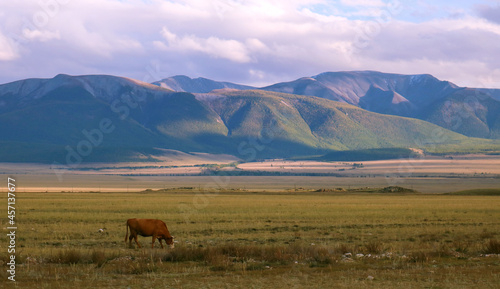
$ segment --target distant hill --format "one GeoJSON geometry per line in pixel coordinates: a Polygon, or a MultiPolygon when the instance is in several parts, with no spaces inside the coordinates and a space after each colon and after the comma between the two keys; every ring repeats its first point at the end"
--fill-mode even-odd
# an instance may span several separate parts
{"type": "Polygon", "coordinates": [[[460,88],[454,84],[446,81],[441,81],[430,75],[411,75],[391,74],[372,71],[355,71],[353,72],[326,72],[312,77],[302,78],[294,81],[275,84],[261,89],[267,90],[304,95],[310,95],[347,103],[352,104],[371,111],[380,112],[376,109],[380,109],[393,112],[390,114],[407,114],[460,88]],[[411,109],[400,109],[402,103],[407,103],[411,109]],[[380,98],[383,98],[383,106],[380,105],[380,98]]]}
{"type": "MultiPolygon", "coordinates": [[[[74,165],[84,162],[141,161],[155,161],[165,148],[188,152],[221,153],[233,155],[245,161],[266,158],[285,158],[324,155],[334,151],[340,151],[385,148],[420,148],[442,152],[498,149],[499,143],[490,140],[470,138],[421,120],[371,112],[349,104],[316,97],[257,90],[220,89],[205,93],[174,92],[170,89],[126,78],[102,75],[73,76],[59,75],[51,79],[29,79],[0,85],[0,162],[41,162],[74,165]]],[[[429,114],[439,119],[439,114],[429,110],[429,114]]],[[[490,115],[483,120],[497,121],[490,115]]]]}
{"type": "Polygon", "coordinates": [[[204,78],[197,78],[193,79],[189,77],[181,75],[178,75],[161,80],[153,83],[155,85],[172,90],[178,92],[203,93],[207,93],[213,90],[218,89],[222,89],[226,88],[243,90],[252,89],[256,89],[254,87],[243,85],[236,84],[228,82],[220,82],[204,78]]]}

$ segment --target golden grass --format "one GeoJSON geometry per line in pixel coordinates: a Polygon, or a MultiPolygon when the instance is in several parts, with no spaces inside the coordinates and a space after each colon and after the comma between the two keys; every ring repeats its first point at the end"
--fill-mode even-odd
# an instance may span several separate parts
{"type": "MultiPolygon", "coordinates": [[[[321,288],[334,286],[338,288],[399,288],[403,287],[416,288],[494,288],[500,281],[498,247],[500,236],[500,198],[495,196],[478,196],[323,193],[276,193],[182,192],[128,193],[19,193],[17,202],[18,240],[18,285],[36,288],[150,287],[215,288],[248,288],[249,284],[258,288],[321,288]],[[177,242],[175,249],[148,249],[151,238],[138,237],[144,249],[129,249],[124,241],[126,219],[135,217],[163,219],[177,242]]],[[[5,262],[9,255],[0,251],[0,260],[5,262]]],[[[1,272],[0,278],[6,281],[6,272],[1,272]]],[[[2,238],[1,247],[6,249],[6,241],[2,238]]],[[[2,227],[6,227],[6,220],[2,218],[2,227]]],[[[3,207],[0,214],[7,214],[3,207]]]]}

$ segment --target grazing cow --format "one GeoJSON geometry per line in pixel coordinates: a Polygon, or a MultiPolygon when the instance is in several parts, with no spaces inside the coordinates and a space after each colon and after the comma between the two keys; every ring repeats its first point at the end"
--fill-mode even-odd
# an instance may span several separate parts
{"type": "Polygon", "coordinates": [[[156,239],[158,238],[162,249],[163,247],[162,240],[165,240],[166,244],[172,248],[174,247],[173,238],[170,234],[165,223],[163,221],[155,219],[128,219],[126,224],[127,228],[127,232],[125,238],[125,243],[129,237],[129,245],[131,246],[132,239],[134,238],[136,243],[140,249],[141,246],[137,239],[137,234],[145,237],[152,236],[152,248],[154,248],[154,244],[156,239]],[[130,227],[130,238],[128,235],[128,231],[130,227]]]}

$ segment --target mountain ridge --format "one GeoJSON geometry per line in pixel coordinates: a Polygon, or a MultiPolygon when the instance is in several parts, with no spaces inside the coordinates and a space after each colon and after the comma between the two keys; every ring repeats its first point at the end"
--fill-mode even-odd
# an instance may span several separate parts
{"type": "MultiPolygon", "coordinates": [[[[351,104],[370,111],[385,114],[415,118],[431,122],[445,128],[468,136],[495,139],[500,138],[500,126],[494,115],[500,115],[500,111],[497,107],[500,102],[500,89],[485,89],[461,87],[448,81],[440,80],[429,74],[410,75],[372,71],[342,71],[340,72],[325,72],[309,77],[302,77],[292,81],[278,83],[260,88],[243,87],[243,89],[256,89],[302,95],[313,96],[351,104]],[[466,124],[468,120],[479,121],[478,125],[483,129],[476,131],[466,124]],[[454,113],[459,115],[461,122],[458,126],[456,117],[450,116],[454,113]],[[440,110],[432,109],[439,106],[440,110]],[[428,114],[431,110],[435,114],[428,114]],[[490,116],[480,116],[485,114],[490,116]]],[[[196,92],[202,90],[189,91],[189,85],[185,84],[182,91],[196,92]]],[[[230,86],[226,81],[218,86],[230,86]]],[[[211,87],[206,87],[203,91],[209,92],[211,87]]],[[[241,85],[234,84],[233,88],[241,85]]]]}
{"type": "MultiPolygon", "coordinates": [[[[296,95],[259,89],[245,90],[224,87],[205,93],[176,92],[162,87],[127,78],[105,75],[70,76],[58,75],[51,79],[32,79],[0,85],[0,135],[4,136],[0,141],[0,162],[31,161],[68,164],[84,162],[121,161],[154,161],[164,148],[187,152],[224,153],[234,155],[246,161],[264,158],[284,158],[326,154],[332,151],[339,151],[380,148],[404,148],[413,147],[457,151],[469,150],[475,147],[488,150],[499,148],[495,141],[469,138],[425,121],[406,117],[387,115],[368,111],[353,105],[313,96],[296,95]]],[[[390,102],[405,103],[404,97],[391,92],[384,92],[380,87],[372,86],[374,98],[380,93],[390,102]]],[[[480,122],[495,123],[498,119],[484,113],[476,119],[480,122]]]]}
{"type": "Polygon", "coordinates": [[[199,77],[194,79],[184,75],[177,75],[153,82],[153,84],[164,88],[179,92],[203,93],[207,93],[213,90],[218,89],[222,89],[226,88],[243,90],[250,89],[254,89],[254,87],[245,85],[236,84],[229,82],[223,82],[215,81],[205,78],[199,77]]]}

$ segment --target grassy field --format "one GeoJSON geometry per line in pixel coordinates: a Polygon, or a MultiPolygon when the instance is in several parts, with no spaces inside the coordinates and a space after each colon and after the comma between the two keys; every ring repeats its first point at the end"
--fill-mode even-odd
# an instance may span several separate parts
{"type": "MultiPolygon", "coordinates": [[[[17,288],[93,288],[97,287],[138,288],[435,288],[498,288],[500,281],[500,196],[486,196],[466,195],[388,194],[361,192],[260,192],[226,191],[203,192],[170,190],[165,192],[121,193],[18,193],[16,202],[17,238],[17,288]],[[135,217],[163,219],[176,239],[175,249],[150,248],[151,238],[140,238],[143,249],[130,248],[124,243],[126,219],[135,217]]],[[[0,261],[5,268],[9,257],[6,238],[1,238],[0,261]]],[[[0,270],[0,288],[9,285],[6,270],[0,270]]],[[[1,206],[0,215],[7,216],[6,206],[1,206]]],[[[2,229],[8,227],[6,218],[2,218],[2,229]]]]}

